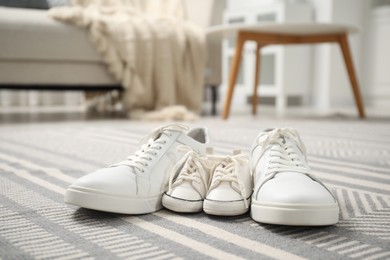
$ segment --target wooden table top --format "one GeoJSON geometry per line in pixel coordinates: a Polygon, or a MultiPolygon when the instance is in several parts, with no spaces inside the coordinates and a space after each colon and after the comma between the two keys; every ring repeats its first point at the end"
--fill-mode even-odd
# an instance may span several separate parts
{"type": "Polygon", "coordinates": [[[207,37],[215,40],[233,36],[234,37],[240,31],[254,32],[273,33],[281,35],[293,35],[297,36],[320,35],[330,34],[347,33],[355,33],[359,32],[359,28],[354,26],[344,25],[340,24],[320,23],[275,23],[266,23],[247,25],[243,25],[239,24],[235,25],[220,25],[211,27],[206,30],[207,37]]]}

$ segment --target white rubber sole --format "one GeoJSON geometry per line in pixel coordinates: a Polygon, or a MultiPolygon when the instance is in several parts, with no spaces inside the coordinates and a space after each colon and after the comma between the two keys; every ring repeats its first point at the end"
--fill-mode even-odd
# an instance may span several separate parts
{"type": "Polygon", "coordinates": [[[337,203],[324,205],[311,205],[289,204],[261,203],[255,200],[252,200],[251,209],[251,215],[252,219],[260,223],[284,225],[303,226],[319,226],[332,225],[337,223],[339,219],[339,207],[337,203]]]}
{"type": "Polygon", "coordinates": [[[65,197],[65,202],[69,204],[75,205],[80,207],[102,211],[125,214],[144,214],[154,212],[160,210],[162,207],[161,199],[162,201],[162,194],[157,196],[145,197],[128,197],[109,194],[101,192],[97,190],[89,189],[77,186],[72,185],[66,190],[65,197]]]}
{"type": "MultiPolygon", "coordinates": [[[[244,200],[232,201],[221,201],[211,200],[205,199],[203,205],[203,211],[208,214],[212,215],[225,216],[232,216],[241,215],[245,213],[250,209],[246,208],[245,205],[244,200]]],[[[249,198],[247,199],[248,205],[250,205],[251,199],[249,198]]]]}
{"type": "Polygon", "coordinates": [[[165,194],[164,193],[162,200],[162,205],[166,208],[173,211],[177,212],[186,213],[194,213],[201,212],[203,208],[203,200],[186,200],[170,196],[171,195],[165,194]]]}

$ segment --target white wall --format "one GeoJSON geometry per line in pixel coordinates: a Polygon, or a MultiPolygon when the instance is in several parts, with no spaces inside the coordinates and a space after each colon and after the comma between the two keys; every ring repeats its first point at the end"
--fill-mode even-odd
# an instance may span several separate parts
{"type": "MultiPolygon", "coordinates": [[[[325,112],[331,111],[332,107],[350,106],[354,105],[351,88],[339,46],[326,44],[322,44],[315,47],[313,52],[313,67],[312,88],[312,105],[318,109],[325,112]]],[[[363,85],[363,68],[362,64],[363,50],[362,46],[365,32],[364,29],[366,22],[366,16],[371,2],[367,0],[307,0],[313,7],[315,11],[316,22],[337,23],[352,25],[362,28],[361,33],[349,37],[352,54],[358,79],[360,83],[363,94],[366,93],[366,86],[363,85]]]]}
{"type": "Polygon", "coordinates": [[[363,68],[365,77],[363,79],[364,85],[368,86],[367,94],[369,105],[379,111],[383,111],[388,114],[390,110],[390,72],[389,74],[390,62],[390,5],[375,8],[368,15],[367,33],[364,44],[364,54],[363,58],[364,60],[363,68]]]}
{"type": "MultiPolygon", "coordinates": [[[[362,57],[363,55],[363,42],[365,31],[365,6],[366,0],[335,0],[333,8],[333,22],[338,23],[354,25],[360,27],[361,30],[359,34],[350,35],[349,40],[354,63],[356,72],[363,96],[367,88],[363,83],[362,57]]],[[[330,104],[341,106],[345,104],[348,105],[355,105],[354,101],[352,97],[352,91],[347,72],[345,66],[344,61],[341,56],[341,52],[338,46],[334,46],[331,52],[330,88],[331,98],[330,104]]]]}

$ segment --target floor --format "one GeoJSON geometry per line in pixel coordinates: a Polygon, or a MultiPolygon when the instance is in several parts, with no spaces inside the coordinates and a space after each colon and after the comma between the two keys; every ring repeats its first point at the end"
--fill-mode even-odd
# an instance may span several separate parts
{"type": "Polygon", "coordinates": [[[140,259],[215,259],[274,259],[389,259],[390,255],[390,156],[390,120],[370,117],[367,121],[358,119],[355,114],[338,113],[330,116],[313,115],[308,113],[278,118],[262,109],[256,120],[249,114],[235,110],[230,120],[224,121],[217,117],[204,117],[194,124],[208,126],[215,154],[230,154],[236,148],[248,153],[259,131],[264,128],[290,126],[298,129],[307,149],[309,164],[314,174],[325,182],[333,191],[339,202],[341,212],[339,224],[327,227],[295,227],[260,224],[253,221],[248,213],[238,217],[214,217],[203,213],[193,214],[178,214],[165,210],[143,215],[119,215],[83,209],[65,204],[63,198],[66,187],[76,179],[90,172],[122,160],[138,149],[141,137],[163,123],[159,122],[140,122],[128,120],[118,115],[67,113],[32,113],[28,115],[3,115],[0,127],[0,259],[63,258],[73,259],[80,258],[111,259],[123,258],[140,259]]]}
{"type": "MultiPolygon", "coordinates": [[[[19,110],[0,108],[0,124],[11,124],[24,123],[68,121],[94,121],[111,119],[120,120],[127,120],[126,116],[122,113],[118,112],[107,112],[103,113],[93,112],[86,112],[79,109],[75,110],[58,109],[44,108],[19,110]]],[[[258,107],[258,111],[256,116],[251,116],[251,108],[249,105],[232,108],[230,119],[248,118],[257,120],[270,119],[282,121],[286,119],[297,119],[320,120],[336,119],[347,120],[358,120],[357,113],[354,107],[350,108],[336,108],[331,111],[324,112],[308,107],[289,107],[285,115],[278,115],[273,106],[262,105],[258,107]]],[[[367,108],[367,120],[370,121],[390,122],[390,110],[374,108],[367,108]]],[[[210,111],[206,108],[202,113],[203,118],[220,120],[220,116],[211,116],[210,111]]]]}
{"type": "Polygon", "coordinates": [[[123,114],[116,112],[103,113],[89,112],[75,111],[71,112],[67,111],[58,111],[54,112],[42,110],[39,111],[27,112],[0,113],[0,123],[12,124],[23,123],[49,122],[77,121],[92,121],[112,119],[123,120],[127,120],[123,114]]]}

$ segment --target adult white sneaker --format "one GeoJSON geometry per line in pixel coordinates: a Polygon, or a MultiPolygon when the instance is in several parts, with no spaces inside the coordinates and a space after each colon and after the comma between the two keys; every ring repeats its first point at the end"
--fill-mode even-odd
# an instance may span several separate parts
{"type": "Polygon", "coordinates": [[[178,149],[187,152],[183,159],[177,163],[171,174],[168,191],[164,195],[162,201],[163,206],[173,211],[185,213],[193,213],[203,211],[203,202],[206,196],[210,182],[211,170],[212,166],[206,155],[200,155],[188,146],[179,146],[178,149]]]}
{"type": "Polygon", "coordinates": [[[291,128],[278,128],[280,129],[267,130],[259,134],[251,151],[251,169],[255,186],[252,198],[251,211],[251,217],[257,222],[273,224],[290,225],[315,226],[337,224],[339,216],[339,207],[336,199],[330,190],[318,179],[310,174],[310,169],[307,163],[305,146],[301,140],[297,131],[291,128]]]}
{"type": "Polygon", "coordinates": [[[204,200],[203,209],[207,214],[225,216],[232,216],[244,214],[249,210],[250,200],[252,192],[253,186],[248,164],[249,160],[248,156],[238,151],[236,151],[234,156],[230,156],[215,158],[219,161],[213,173],[212,179],[206,199],[204,200]]]}
{"type": "Polygon", "coordinates": [[[190,147],[199,154],[204,154],[209,137],[206,129],[202,128],[196,128],[186,133],[189,128],[187,126],[179,124],[172,124],[155,129],[141,140],[143,144],[140,149],[124,161],[103,169],[94,172],[80,178],[70,185],[65,194],[65,202],[82,207],[92,209],[111,212],[129,214],[141,214],[153,212],[162,208],[161,202],[163,193],[168,189],[168,184],[170,173],[174,165],[181,159],[184,154],[176,149],[180,145],[185,145],[190,147]]]}

